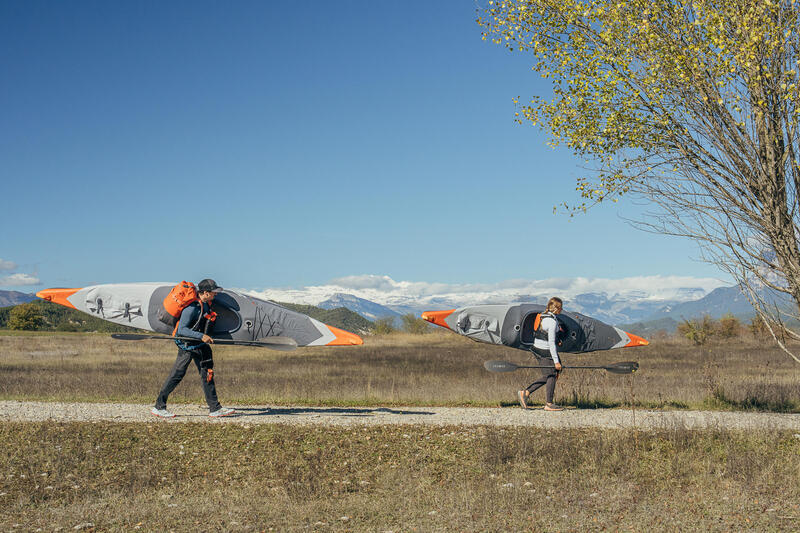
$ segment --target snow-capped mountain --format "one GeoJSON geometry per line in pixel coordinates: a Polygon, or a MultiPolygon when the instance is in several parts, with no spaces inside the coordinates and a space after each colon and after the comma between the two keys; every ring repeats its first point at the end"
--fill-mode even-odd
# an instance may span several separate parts
{"type": "Polygon", "coordinates": [[[317,304],[317,307],[325,309],[331,309],[343,307],[355,312],[371,321],[382,318],[392,317],[393,318],[399,317],[403,314],[379,304],[350,294],[337,293],[329,298],[317,304]]]}
{"type": "Polygon", "coordinates": [[[617,279],[592,278],[554,278],[542,280],[509,280],[493,284],[460,284],[396,281],[387,276],[364,275],[340,278],[323,285],[291,289],[242,290],[252,295],[273,300],[314,305],[326,308],[345,307],[371,320],[385,316],[395,316],[411,313],[418,315],[427,310],[449,309],[469,305],[517,302],[545,303],[550,296],[558,296],[565,300],[565,309],[589,315],[611,324],[628,323],[641,320],[669,307],[700,299],[726,283],[712,278],[697,278],[673,276],[647,276],[617,279]]]}

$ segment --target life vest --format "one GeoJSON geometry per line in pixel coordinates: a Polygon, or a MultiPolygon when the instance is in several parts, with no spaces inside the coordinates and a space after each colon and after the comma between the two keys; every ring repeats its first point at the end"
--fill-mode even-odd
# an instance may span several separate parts
{"type": "Polygon", "coordinates": [[[190,282],[183,281],[176,285],[165,298],[163,302],[163,307],[158,314],[158,319],[162,322],[172,327],[177,327],[182,311],[191,304],[199,301],[197,289],[195,285],[190,282]]]}
{"type": "MultiPolygon", "coordinates": [[[[208,303],[204,304],[208,308],[208,312],[203,313],[203,304],[199,299],[185,307],[196,306],[199,308],[200,312],[196,322],[189,328],[194,331],[198,331],[204,334],[212,334],[208,332],[212,329],[217,316],[217,314],[211,309],[211,305],[208,303]]],[[[179,323],[176,323],[172,333],[173,336],[176,336],[179,323]]],[[[195,341],[186,341],[190,343],[195,341]]]]}
{"type": "Polygon", "coordinates": [[[567,330],[563,323],[558,319],[557,315],[550,312],[544,312],[537,315],[534,321],[534,339],[540,339],[545,341],[549,341],[547,331],[541,327],[542,319],[547,317],[552,318],[556,321],[556,345],[561,346],[567,334],[567,330]]]}

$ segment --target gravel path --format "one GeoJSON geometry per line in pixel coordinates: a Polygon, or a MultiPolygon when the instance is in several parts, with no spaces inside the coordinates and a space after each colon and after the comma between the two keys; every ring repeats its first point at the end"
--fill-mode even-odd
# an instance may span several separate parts
{"type": "Polygon", "coordinates": [[[559,412],[545,412],[541,408],[525,410],[517,408],[377,407],[236,406],[237,415],[220,419],[209,419],[206,408],[195,405],[173,405],[169,407],[177,416],[170,420],[156,419],[150,412],[150,406],[135,404],[81,403],[0,401],[0,421],[92,421],[181,423],[186,422],[232,423],[245,424],[278,423],[308,425],[383,425],[390,424],[465,425],[528,426],[548,428],[580,428],[584,427],[657,429],[672,428],[767,429],[800,430],[800,414],[741,412],[628,410],[622,409],[569,409],[559,412]]]}

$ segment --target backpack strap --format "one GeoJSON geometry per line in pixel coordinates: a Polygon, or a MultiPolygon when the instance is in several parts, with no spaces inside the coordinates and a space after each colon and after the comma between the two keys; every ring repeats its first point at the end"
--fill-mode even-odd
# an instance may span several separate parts
{"type": "Polygon", "coordinates": [[[545,311],[536,316],[534,324],[534,338],[537,339],[548,340],[546,330],[545,332],[541,326],[542,320],[544,318],[552,318],[556,320],[557,328],[558,330],[558,320],[554,314],[546,311],[545,311]]]}
{"type": "MultiPolygon", "coordinates": [[[[187,309],[192,306],[196,304],[200,307],[198,318],[194,325],[190,329],[194,330],[200,323],[204,316],[202,312],[202,302],[198,299],[191,303],[186,306],[181,312],[181,314],[187,309]]],[[[174,328],[172,334],[173,337],[176,336],[178,328],[180,324],[180,317],[174,328]]]]}

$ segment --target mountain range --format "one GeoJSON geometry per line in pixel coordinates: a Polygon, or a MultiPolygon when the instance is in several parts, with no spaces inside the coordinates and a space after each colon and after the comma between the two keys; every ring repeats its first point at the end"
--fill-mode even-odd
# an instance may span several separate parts
{"type": "Polygon", "coordinates": [[[29,294],[16,291],[4,291],[0,290],[0,307],[12,306],[32,301],[37,299],[34,294],[29,294]]]}
{"type": "Polygon", "coordinates": [[[565,309],[588,315],[614,325],[670,319],[678,321],[708,314],[717,319],[728,312],[745,319],[755,313],[744,295],[735,287],[725,286],[717,280],[672,278],[656,276],[623,280],[558,279],[535,281],[513,281],[490,285],[457,285],[396,282],[385,276],[363,276],[336,280],[330,284],[296,289],[266,289],[259,291],[243,291],[259,297],[280,301],[290,301],[314,305],[327,309],[345,307],[370,320],[387,317],[397,320],[404,314],[411,313],[418,316],[424,311],[450,309],[470,305],[527,302],[544,304],[550,295],[560,295],[565,303],[565,309]],[[686,282],[699,281],[695,286],[686,282]],[[600,290],[581,290],[594,287],[600,290]]]}

